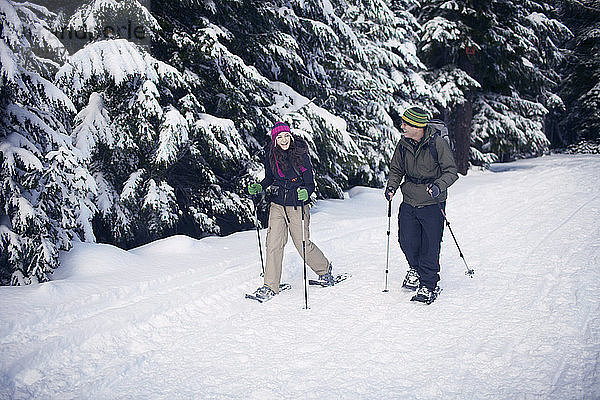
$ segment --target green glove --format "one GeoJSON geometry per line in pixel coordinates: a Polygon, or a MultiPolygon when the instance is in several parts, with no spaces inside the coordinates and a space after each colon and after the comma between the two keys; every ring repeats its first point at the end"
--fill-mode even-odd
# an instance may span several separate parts
{"type": "Polygon", "coordinates": [[[297,191],[298,196],[298,200],[303,201],[304,201],[308,200],[308,192],[306,189],[302,188],[298,188],[297,191]]]}
{"type": "Polygon", "coordinates": [[[248,192],[252,195],[254,195],[259,193],[262,191],[262,187],[260,183],[253,183],[248,186],[248,192]]]}

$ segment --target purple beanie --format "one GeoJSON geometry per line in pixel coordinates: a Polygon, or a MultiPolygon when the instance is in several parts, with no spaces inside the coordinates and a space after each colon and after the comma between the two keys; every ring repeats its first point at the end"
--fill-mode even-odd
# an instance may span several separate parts
{"type": "Polygon", "coordinates": [[[290,127],[286,124],[282,122],[276,122],[271,131],[271,135],[273,143],[275,143],[276,138],[280,132],[289,132],[291,133],[290,127]]]}

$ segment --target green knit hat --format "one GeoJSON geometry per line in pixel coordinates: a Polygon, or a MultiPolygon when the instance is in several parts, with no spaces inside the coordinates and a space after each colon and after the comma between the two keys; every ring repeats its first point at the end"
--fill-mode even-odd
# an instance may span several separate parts
{"type": "Polygon", "coordinates": [[[406,110],[401,117],[403,121],[410,125],[414,127],[423,128],[425,127],[428,119],[427,113],[423,109],[416,107],[411,107],[406,110]]]}

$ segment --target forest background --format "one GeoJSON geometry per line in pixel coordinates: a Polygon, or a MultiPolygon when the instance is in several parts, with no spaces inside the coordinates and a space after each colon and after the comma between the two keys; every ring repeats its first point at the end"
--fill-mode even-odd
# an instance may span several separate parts
{"type": "MultiPolygon", "coordinates": [[[[261,175],[263,149],[269,142],[269,129],[279,119],[290,124],[294,133],[307,139],[317,178],[316,198],[342,198],[345,190],[357,185],[380,187],[385,183],[390,158],[400,134],[398,119],[405,108],[418,104],[449,125],[460,174],[472,168],[560,151],[598,152],[600,133],[600,1],[525,1],[495,0],[473,1],[296,0],[278,1],[212,0],[120,1],[116,0],[23,2],[0,0],[0,284],[18,284],[46,281],[58,264],[58,251],[70,249],[73,241],[100,242],[130,248],[178,233],[197,238],[254,228],[254,204],[244,188],[261,175]]],[[[259,202],[259,217],[265,223],[266,203],[259,202]]]]}

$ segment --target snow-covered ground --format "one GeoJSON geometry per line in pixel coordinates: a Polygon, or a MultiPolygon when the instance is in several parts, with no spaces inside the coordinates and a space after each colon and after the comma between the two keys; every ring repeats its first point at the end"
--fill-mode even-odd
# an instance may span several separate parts
{"type": "Polygon", "coordinates": [[[249,399],[428,399],[451,398],[600,399],[600,156],[552,156],[493,166],[492,171],[472,171],[451,188],[447,214],[469,266],[477,271],[472,279],[464,275],[465,267],[447,229],[442,251],[442,295],[430,306],[408,301],[412,295],[400,288],[407,265],[397,243],[396,221],[399,198],[394,200],[388,293],[382,293],[385,280],[387,205],[379,189],[353,188],[345,200],[319,201],[312,211],[312,237],[334,264],[334,272],[351,272],[354,277],[333,288],[310,288],[308,310],[304,309],[302,262],[289,242],[284,260],[284,280],[294,287],[262,305],[243,298],[261,284],[256,231],[195,240],[177,235],[128,252],[108,245],[80,244],[64,256],[52,282],[31,287],[0,287],[0,399],[118,399],[122,398],[249,399]]]}

